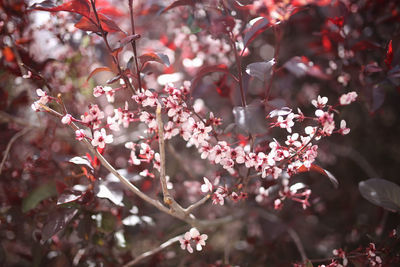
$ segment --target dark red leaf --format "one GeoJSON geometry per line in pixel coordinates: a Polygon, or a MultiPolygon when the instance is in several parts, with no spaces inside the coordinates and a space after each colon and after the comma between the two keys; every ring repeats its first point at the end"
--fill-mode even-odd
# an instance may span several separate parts
{"type": "Polygon", "coordinates": [[[89,4],[87,0],[74,0],[68,1],[58,6],[54,6],[53,2],[49,0],[46,0],[46,1],[32,5],[29,9],[39,10],[53,12],[63,11],[75,13],[79,14],[86,17],[89,17],[91,9],[89,4]]]}
{"type": "Polygon", "coordinates": [[[382,85],[380,84],[376,84],[372,89],[372,107],[371,111],[374,112],[378,110],[383,104],[385,99],[386,94],[384,89],[382,85]]]}
{"type": "Polygon", "coordinates": [[[297,56],[292,58],[283,65],[284,67],[297,77],[301,77],[307,75],[308,75],[321,79],[329,79],[329,76],[324,73],[321,68],[317,65],[316,65],[307,58],[303,56],[304,57],[299,57],[297,56]]]}
{"type": "Polygon", "coordinates": [[[212,20],[211,24],[210,31],[214,36],[218,36],[228,34],[232,31],[235,26],[235,20],[232,18],[234,17],[226,16],[221,16],[217,18],[213,20],[212,20]]]}
{"type": "Polygon", "coordinates": [[[93,163],[91,162],[91,158],[86,157],[88,156],[78,157],[78,156],[70,159],[69,162],[75,164],[80,165],[84,165],[88,167],[93,171],[93,163]]]}
{"type": "MultiPolygon", "coordinates": [[[[90,18],[90,19],[86,17],[82,17],[75,25],[75,27],[85,31],[89,31],[97,33],[101,32],[100,29],[96,23],[93,23],[97,21],[96,20],[95,16],[91,13],[90,18]]],[[[115,22],[106,16],[100,13],[98,13],[102,28],[105,32],[123,32],[118,26],[115,22]]]]}
{"type": "Polygon", "coordinates": [[[48,240],[50,238],[58,233],[62,230],[65,229],[68,224],[73,218],[77,213],[79,211],[76,209],[62,209],[55,212],[53,212],[49,213],[49,217],[42,230],[42,237],[41,242],[42,244],[48,240]]]}
{"type": "Polygon", "coordinates": [[[396,184],[387,180],[373,178],[359,183],[359,190],[362,196],[369,201],[374,204],[386,209],[390,211],[400,212],[400,187],[396,184]]]}
{"type": "Polygon", "coordinates": [[[369,73],[373,73],[380,72],[383,70],[380,66],[378,66],[376,62],[374,62],[369,64],[368,64],[363,68],[365,72],[369,73]]]}
{"type": "Polygon", "coordinates": [[[243,53],[248,45],[260,34],[266,30],[267,28],[271,26],[271,25],[267,19],[263,17],[260,17],[250,28],[246,30],[243,43],[244,43],[244,46],[241,54],[243,54],[243,53]]]}
{"type": "Polygon", "coordinates": [[[173,8],[181,6],[194,6],[195,4],[195,0],[177,0],[168,6],[160,10],[158,14],[160,15],[160,14],[164,13],[173,8]]]}
{"type": "Polygon", "coordinates": [[[336,189],[337,187],[338,189],[339,183],[335,177],[328,171],[315,164],[311,164],[311,166],[309,169],[303,165],[298,168],[297,171],[299,173],[313,171],[317,172],[329,178],[329,179],[336,189]]]}
{"type": "Polygon", "coordinates": [[[160,63],[165,65],[169,67],[170,63],[168,56],[164,54],[160,53],[156,53],[150,52],[151,53],[146,53],[140,56],[139,55],[139,60],[142,66],[141,69],[147,62],[151,61],[160,63]]]}
{"type": "Polygon", "coordinates": [[[391,63],[392,65],[393,55],[392,40],[390,40],[387,50],[386,57],[384,61],[387,67],[390,69],[392,68],[391,63]]]}
{"type": "Polygon", "coordinates": [[[95,69],[89,74],[89,75],[86,81],[87,81],[94,75],[100,72],[107,71],[112,72],[112,70],[108,67],[99,67],[95,69]]]}
{"type": "Polygon", "coordinates": [[[255,77],[262,81],[264,81],[270,79],[272,72],[272,67],[273,67],[275,63],[275,58],[271,60],[266,62],[255,62],[248,65],[247,65],[246,69],[246,73],[253,77],[255,77]]]}
{"type": "Polygon", "coordinates": [[[56,181],[56,189],[58,194],[61,194],[67,187],[68,186],[64,183],[60,181],[56,181]]]}
{"type": "Polygon", "coordinates": [[[363,40],[358,42],[350,48],[354,51],[371,50],[376,49],[381,47],[379,45],[369,41],[363,40]]]}
{"type": "Polygon", "coordinates": [[[73,202],[78,200],[78,199],[82,198],[83,195],[82,192],[72,192],[68,191],[63,193],[59,196],[57,201],[57,205],[60,205],[73,202]]]}
{"type": "Polygon", "coordinates": [[[140,35],[138,34],[132,34],[134,35],[130,35],[126,37],[119,41],[120,43],[120,47],[124,47],[127,44],[140,38],[140,35]]]}
{"type": "Polygon", "coordinates": [[[240,2],[236,0],[233,3],[234,7],[238,10],[241,10],[246,11],[254,9],[254,5],[252,4],[243,4],[240,2]]]}
{"type": "Polygon", "coordinates": [[[231,87],[226,84],[226,82],[227,74],[224,74],[218,81],[214,83],[216,86],[217,93],[222,97],[230,97],[231,87]]]}
{"type": "Polygon", "coordinates": [[[11,48],[9,47],[5,47],[2,52],[4,56],[6,61],[11,62],[13,62],[15,58],[14,53],[13,53],[11,48]]]}
{"type": "Polygon", "coordinates": [[[107,84],[112,84],[116,82],[117,80],[118,82],[121,77],[122,76],[118,75],[106,81],[107,84]]]}
{"type": "Polygon", "coordinates": [[[97,0],[95,1],[96,9],[97,9],[99,13],[103,14],[109,17],[113,17],[117,18],[123,16],[124,14],[124,13],[117,9],[116,6],[116,5],[111,4],[106,0],[97,0]]]}
{"type": "Polygon", "coordinates": [[[191,87],[194,88],[195,88],[198,82],[205,76],[211,73],[218,72],[222,72],[232,76],[236,81],[238,79],[232,75],[225,64],[219,64],[221,65],[208,66],[201,68],[197,73],[191,83],[191,87]]]}

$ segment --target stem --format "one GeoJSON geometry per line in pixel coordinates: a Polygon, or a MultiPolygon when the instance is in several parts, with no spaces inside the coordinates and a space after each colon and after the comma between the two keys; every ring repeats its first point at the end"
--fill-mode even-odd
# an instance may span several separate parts
{"type": "MultiPolygon", "coordinates": [[[[139,91],[142,91],[141,79],[140,75],[140,71],[138,66],[137,53],[136,44],[136,40],[133,40],[131,43],[134,55],[135,64],[137,73],[138,83],[139,87],[139,91]]],[[[133,13],[133,0],[127,0],[129,1],[130,15],[131,25],[132,31],[132,35],[135,35],[135,27],[133,13]]]]}
{"type": "Polygon", "coordinates": [[[212,195],[208,194],[205,196],[197,202],[191,205],[187,208],[186,207],[185,212],[189,213],[193,210],[204,204],[211,196],[212,195]]]}
{"type": "Polygon", "coordinates": [[[278,26],[274,26],[275,39],[276,39],[275,43],[275,47],[274,56],[275,63],[272,68],[272,74],[268,84],[267,84],[265,96],[265,104],[267,104],[270,93],[274,79],[275,79],[276,72],[278,71],[277,64],[277,59],[279,55],[280,47],[281,43],[281,39],[283,34],[281,30],[278,26]]]}
{"type": "Polygon", "coordinates": [[[155,254],[161,251],[171,245],[179,241],[179,239],[183,236],[181,235],[177,235],[179,236],[174,237],[163,243],[159,246],[140,255],[133,260],[124,265],[123,266],[123,267],[127,267],[132,266],[138,263],[145,258],[155,254]]]}
{"type": "Polygon", "coordinates": [[[158,134],[160,158],[160,180],[162,188],[162,190],[164,198],[164,203],[171,205],[172,203],[172,199],[168,190],[167,185],[165,170],[165,143],[163,129],[163,124],[161,116],[161,107],[160,104],[157,108],[156,112],[156,116],[158,127],[158,134]]]}
{"type": "Polygon", "coordinates": [[[237,51],[234,39],[233,33],[231,31],[229,40],[230,38],[231,47],[234,53],[235,57],[238,74],[238,79],[241,95],[241,102],[243,107],[246,107],[246,102],[245,95],[244,91],[243,84],[241,61],[237,51]]]}
{"type": "Polygon", "coordinates": [[[94,14],[96,19],[97,25],[99,27],[101,34],[102,37],[109,52],[112,57],[112,58],[118,69],[119,74],[123,79],[126,85],[131,89],[133,94],[137,93],[136,92],[129,80],[126,76],[122,71],[121,66],[120,68],[118,57],[117,57],[113,55],[113,51],[108,42],[106,35],[106,33],[102,27],[101,22],[98,15],[95,4],[94,0],[90,0],[94,14]]]}
{"type": "Polygon", "coordinates": [[[28,66],[24,63],[21,63],[21,67],[25,68],[26,69],[32,73],[34,75],[35,75],[41,79],[44,83],[50,92],[53,92],[54,90],[50,84],[49,83],[47,79],[41,74],[35,70],[28,66]]]}
{"type": "Polygon", "coordinates": [[[17,133],[12,137],[7,145],[6,149],[5,149],[3,158],[0,164],[0,176],[2,172],[2,171],[8,155],[11,149],[12,144],[20,137],[22,136],[32,129],[32,127],[28,127],[22,130],[17,133]]]}

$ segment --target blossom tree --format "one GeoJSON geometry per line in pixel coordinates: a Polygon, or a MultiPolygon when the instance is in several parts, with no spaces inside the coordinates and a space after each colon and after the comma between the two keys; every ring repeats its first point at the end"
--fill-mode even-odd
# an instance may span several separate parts
{"type": "MultiPolygon", "coordinates": [[[[399,83],[394,44],[398,41],[388,33],[373,37],[375,29],[364,25],[377,17],[374,3],[339,1],[233,1],[215,0],[193,1],[132,1],[69,0],[55,3],[50,1],[14,4],[7,3],[1,8],[4,20],[1,25],[2,63],[10,83],[32,97],[32,101],[20,100],[24,96],[14,96],[13,107],[21,106],[20,113],[8,108],[0,114],[7,124],[7,133],[23,128],[7,143],[0,171],[6,173],[3,188],[10,179],[10,192],[5,196],[4,219],[11,228],[4,233],[8,241],[1,246],[14,249],[5,261],[10,266],[18,262],[26,250],[11,223],[21,215],[32,232],[30,242],[39,246],[29,251],[27,262],[70,265],[118,265],[129,266],[140,264],[175,266],[189,262],[201,266],[288,264],[296,266],[346,266],[351,263],[375,266],[388,266],[399,262],[397,234],[385,211],[375,238],[352,249],[343,245],[335,235],[334,241],[317,236],[327,227],[323,218],[329,208],[328,202],[343,201],[349,181],[344,166],[336,170],[345,154],[371,177],[377,173],[362,155],[350,146],[357,141],[352,126],[358,134],[370,115],[383,110],[399,83]],[[8,156],[12,145],[16,151],[17,145],[28,152],[8,156]],[[286,243],[294,244],[290,252],[280,248],[286,243]],[[12,144],[24,135],[24,144],[12,144]],[[352,140],[348,146],[339,144],[348,138],[352,140]],[[370,58],[367,52],[374,49],[378,50],[370,58]],[[386,234],[389,242],[379,238],[386,234]],[[363,34],[371,39],[361,40],[363,34]]],[[[391,211],[400,211],[396,196],[398,185],[369,179],[359,185],[361,195],[374,204],[391,211]]],[[[388,1],[377,10],[395,21],[400,11],[393,1],[388,1]]],[[[348,241],[352,248],[364,235],[354,225],[348,241]]],[[[385,118],[391,126],[396,119],[393,108],[385,118]]],[[[399,30],[398,25],[385,25],[380,28],[399,30]]],[[[2,89],[5,99],[9,95],[2,89]]]]}

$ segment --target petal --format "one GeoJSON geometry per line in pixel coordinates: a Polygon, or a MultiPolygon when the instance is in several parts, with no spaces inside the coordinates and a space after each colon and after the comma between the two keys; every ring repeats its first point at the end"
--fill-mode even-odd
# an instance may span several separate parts
{"type": "Polygon", "coordinates": [[[191,239],[191,235],[190,232],[186,232],[184,236],[185,241],[186,240],[190,240],[191,239]]]}
{"type": "Polygon", "coordinates": [[[190,230],[190,234],[192,238],[198,237],[200,235],[199,231],[195,228],[191,228],[190,230]]]}

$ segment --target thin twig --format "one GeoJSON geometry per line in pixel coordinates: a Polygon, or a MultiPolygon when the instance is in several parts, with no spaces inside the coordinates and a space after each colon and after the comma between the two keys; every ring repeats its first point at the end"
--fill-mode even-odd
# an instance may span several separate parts
{"type": "Polygon", "coordinates": [[[164,199],[164,203],[171,205],[172,203],[172,198],[167,187],[166,175],[165,164],[165,145],[163,124],[161,116],[161,107],[160,104],[157,108],[156,113],[156,118],[158,126],[158,138],[159,142],[160,164],[160,180],[164,199]]]}
{"type": "MultiPolygon", "coordinates": [[[[137,75],[138,81],[139,91],[142,91],[141,79],[140,74],[140,70],[138,66],[138,61],[136,45],[136,40],[133,40],[131,43],[134,55],[135,64],[137,75]]],[[[132,35],[135,35],[135,27],[133,13],[133,0],[128,0],[129,2],[130,16],[132,32],[132,35]]]]}
{"type": "Polygon", "coordinates": [[[211,196],[212,195],[208,194],[205,196],[197,202],[194,203],[185,209],[185,212],[190,213],[195,209],[204,204],[211,196]]]}
{"type": "Polygon", "coordinates": [[[113,51],[108,42],[107,38],[106,33],[103,28],[101,24],[101,22],[96,9],[95,2],[94,0],[90,0],[93,11],[96,19],[97,25],[99,27],[101,35],[108,50],[113,60],[117,67],[119,74],[123,79],[126,85],[131,89],[134,94],[136,93],[135,90],[130,82],[128,78],[122,71],[121,66],[120,68],[118,57],[113,55],[113,51]]]}
{"type": "Polygon", "coordinates": [[[39,127],[39,125],[35,125],[28,122],[21,118],[17,117],[15,117],[3,111],[0,111],[0,122],[14,123],[22,126],[29,127],[39,127]]]}
{"type": "Polygon", "coordinates": [[[21,63],[21,67],[25,68],[26,69],[32,73],[34,75],[40,78],[46,86],[50,92],[54,92],[53,88],[52,87],[46,78],[39,72],[30,67],[24,63],[21,63]]]}
{"type": "Polygon", "coordinates": [[[123,267],[127,267],[132,266],[138,263],[144,259],[145,258],[155,254],[161,251],[171,245],[179,241],[179,240],[182,236],[183,235],[179,235],[175,237],[174,237],[163,243],[159,246],[140,255],[133,260],[124,265],[123,266],[123,267]]]}
{"type": "Polygon", "coordinates": [[[333,152],[333,153],[343,157],[347,157],[354,161],[370,178],[375,177],[379,177],[378,173],[376,171],[372,166],[361,153],[356,150],[350,146],[346,146],[338,144],[329,144],[330,148],[333,152]]]}
{"type": "Polygon", "coordinates": [[[305,252],[304,247],[299,236],[295,230],[293,228],[289,227],[288,226],[287,231],[288,233],[292,239],[298,250],[302,260],[302,262],[305,262],[307,259],[306,253],[305,252]]]}
{"type": "Polygon", "coordinates": [[[185,164],[185,163],[173,146],[169,143],[167,143],[167,148],[168,150],[179,164],[182,168],[185,173],[193,180],[197,180],[197,179],[193,174],[192,170],[190,170],[188,164],[185,164]]]}
{"type": "Polygon", "coordinates": [[[277,59],[279,55],[280,48],[282,35],[282,31],[284,31],[279,28],[280,25],[276,25],[274,28],[275,38],[275,46],[274,57],[275,63],[272,67],[272,74],[266,88],[265,97],[264,102],[265,100],[265,104],[267,104],[270,93],[275,76],[278,69],[277,68],[277,59]]]}
{"type": "Polygon", "coordinates": [[[231,47],[234,53],[235,57],[238,74],[239,85],[241,96],[241,102],[243,107],[246,107],[246,100],[243,85],[242,70],[241,65],[241,61],[237,51],[236,46],[234,39],[233,33],[231,31],[229,40],[230,38],[231,47]]]}
{"type": "Polygon", "coordinates": [[[11,149],[11,147],[13,144],[17,139],[25,134],[33,128],[34,127],[27,127],[15,134],[10,140],[7,145],[6,149],[5,149],[3,158],[0,164],[0,176],[2,172],[2,171],[8,155],[11,149]]]}
{"type": "Polygon", "coordinates": [[[262,218],[263,218],[271,222],[284,224],[285,227],[286,225],[286,230],[289,235],[292,239],[300,255],[303,262],[308,259],[303,245],[299,236],[295,230],[291,227],[283,223],[280,218],[273,214],[265,211],[266,210],[261,209],[257,209],[262,218]]]}

